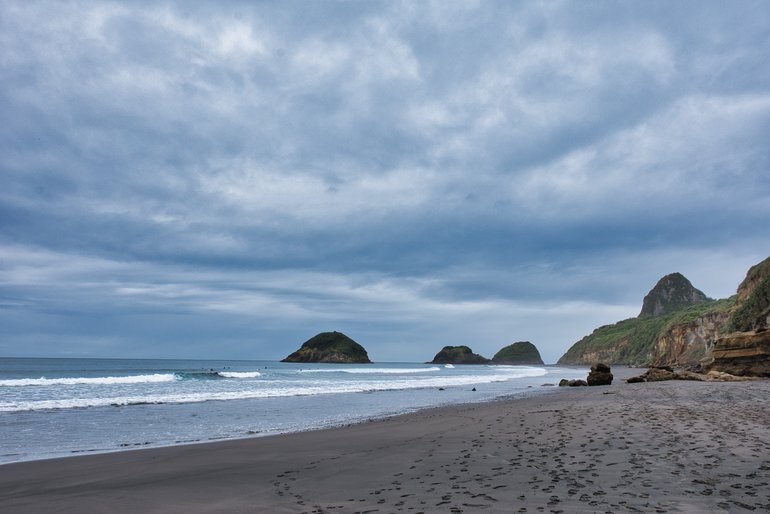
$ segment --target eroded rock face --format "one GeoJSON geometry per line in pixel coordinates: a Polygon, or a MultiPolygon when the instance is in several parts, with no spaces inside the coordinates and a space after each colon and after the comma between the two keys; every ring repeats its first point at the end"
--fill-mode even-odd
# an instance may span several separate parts
{"type": "Polygon", "coordinates": [[[701,291],[695,288],[688,279],[680,273],[673,273],[662,277],[651,291],[644,297],[642,309],[639,316],[658,316],[670,313],[683,306],[708,300],[708,297],[701,291]]]}
{"type": "Polygon", "coordinates": [[[729,334],[717,340],[712,351],[713,361],[706,366],[708,370],[742,376],[770,377],[770,329],[757,332],[741,332],[729,334]]]}
{"type": "Polygon", "coordinates": [[[587,378],[587,386],[611,385],[613,378],[610,367],[603,363],[597,363],[591,367],[590,371],[587,378]]]}
{"type": "Polygon", "coordinates": [[[657,366],[675,364],[681,366],[696,366],[712,348],[714,343],[720,336],[731,315],[730,310],[712,312],[700,317],[693,321],[674,325],[660,336],[655,342],[653,353],[655,357],[653,365],[657,366]]]}

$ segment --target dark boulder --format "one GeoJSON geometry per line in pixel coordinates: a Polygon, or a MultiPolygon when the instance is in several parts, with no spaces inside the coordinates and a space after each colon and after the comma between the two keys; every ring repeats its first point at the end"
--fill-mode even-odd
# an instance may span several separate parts
{"type": "Polygon", "coordinates": [[[611,385],[613,378],[610,367],[603,363],[598,363],[592,366],[587,378],[587,384],[591,386],[611,385]]]}
{"type": "Polygon", "coordinates": [[[559,387],[563,387],[567,386],[572,387],[586,386],[589,384],[585,380],[579,379],[570,379],[572,380],[565,379],[561,379],[558,385],[559,387]]]}

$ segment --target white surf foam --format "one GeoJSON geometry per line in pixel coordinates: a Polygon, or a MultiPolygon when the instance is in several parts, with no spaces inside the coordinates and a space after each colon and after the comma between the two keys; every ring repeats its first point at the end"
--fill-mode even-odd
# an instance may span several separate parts
{"type": "Polygon", "coordinates": [[[544,375],[547,370],[540,368],[511,368],[503,372],[486,375],[475,375],[416,377],[408,379],[357,381],[330,383],[323,381],[311,381],[287,387],[272,387],[235,391],[211,391],[170,393],[141,396],[100,397],[88,398],[81,397],[44,400],[24,400],[5,402],[0,402],[0,411],[9,412],[37,410],[58,409],[174,403],[193,403],[216,400],[233,400],[296,396],[402,390],[475,385],[487,383],[507,381],[516,378],[532,377],[544,375]]]}
{"type": "Polygon", "coordinates": [[[431,367],[427,368],[365,368],[343,369],[307,369],[299,370],[300,373],[337,373],[360,374],[403,374],[422,373],[440,371],[440,367],[431,367]]]}
{"type": "Polygon", "coordinates": [[[168,382],[176,380],[175,374],[153,374],[151,375],[115,376],[101,377],[71,377],[53,378],[39,377],[41,378],[14,379],[0,380],[0,386],[9,387],[36,386],[69,385],[82,385],[86,384],[95,385],[126,384],[168,382]]]}
{"type": "Polygon", "coordinates": [[[218,372],[219,375],[225,378],[256,378],[261,376],[261,373],[256,371],[249,372],[218,372]]]}

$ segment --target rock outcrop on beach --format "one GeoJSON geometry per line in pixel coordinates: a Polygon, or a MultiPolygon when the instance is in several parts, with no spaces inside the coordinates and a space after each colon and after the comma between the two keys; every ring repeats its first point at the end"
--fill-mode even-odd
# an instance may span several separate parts
{"type": "Polygon", "coordinates": [[[649,369],[642,374],[637,376],[630,377],[625,381],[628,383],[657,382],[675,380],[700,381],[717,381],[721,382],[732,381],[740,381],[753,380],[753,377],[742,376],[716,370],[712,370],[706,373],[698,373],[682,369],[674,369],[665,365],[664,367],[653,367],[649,369]]]}
{"type": "MultiPolygon", "coordinates": [[[[558,364],[583,365],[600,362],[646,366],[673,366],[700,370],[711,362],[716,342],[734,332],[760,332],[770,325],[770,256],[749,270],[736,295],[730,298],[719,300],[708,299],[705,294],[697,289],[682,274],[674,273],[663,277],[646,296],[639,316],[597,328],[590,334],[574,344],[559,360],[558,364]]],[[[723,355],[723,360],[716,366],[723,366],[728,355],[738,355],[734,352],[723,355]]]]}
{"type": "Polygon", "coordinates": [[[564,387],[566,386],[573,387],[588,386],[588,384],[585,380],[579,379],[574,379],[570,380],[566,379],[561,379],[559,383],[559,387],[564,387]]]}
{"type": "Polygon", "coordinates": [[[710,352],[703,361],[703,366],[711,372],[725,373],[742,376],[770,377],[770,302],[770,257],[756,265],[752,266],[738,288],[736,306],[725,329],[726,334],[716,339],[710,352]]]}
{"type": "Polygon", "coordinates": [[[588,386],[592,386],[611,385],[613,379],[613,375],[609,366],[603,363],[597,363],[591,367],[590,371],[587,377],[587,382],[588,386]]]}
{"type": "Polygon", "coordinates": [[[296,351],[281,361],[283,362],[324,363],[371,363],[366,350],[359,344],[341,332],[334,331],[321,333],[308,340],[296,351]]]}
{"type": "Polygon", "coordinates": [[[745,376],[770,377],[770,330],[760,330],[762,331],[742,332],[732,333],[717,340],[712,351],[712,361],[706,366],[709,370],[727,373],[732,375],[745,376]]]}
{"type": "Polygon", "coordinates": [[[489,359],[477,354],[473,353],[471,349],[467,346],[461,345],[463,346],[446,346],[434,356],[434,359],[429,363],[434,364],[485,364],[490,362],[489,359]]]}
{"type": "Polygon", "coordinates": [[[492,362],[496,364],[505,364],[524,365],[529,364],[542,365],[544,364],[538,350],[535,345],[528,341],[520,341],[507,346],[498,351],[492,358],[492,362]]]}

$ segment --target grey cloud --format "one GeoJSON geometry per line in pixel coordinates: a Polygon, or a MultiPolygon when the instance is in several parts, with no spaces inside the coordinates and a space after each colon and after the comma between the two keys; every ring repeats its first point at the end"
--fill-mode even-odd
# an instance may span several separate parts
{"type": "MultiPolygon", "coordinates": [[[[554,356],[590,328],[586,323],[637,310],[637,298],[664,273],[692,270],[715,285],[711,295],[729,295],[728,280],[708,279],[720,262],[744,268],[770,253],[766,140],[770,131],[770,67],[766,62],[769,22],[762,2],[715,2],[579,3],[441,2],[151,3],[5,2],[0,9],[0,175],[0,246],[106,265],[105,272],[53,274],[37,284],[18,270],[22,257],[6,254],[0,286],[5,324],[6,352],[27,348],[33,324],[57,335],[61,320],[72,316],[70,327],[85,327],[96,311],[122,329],[117,334],[104,323],[83,335],[92,353],[138,355],[162,334],[173,334],[161,347],[167,357],[177,348],[173,335],[191,336],[182,326],[212,326],[197,339],[199,356],[218,327],[227,327],[230,355],[243,356],[251,340],[273,358],[284,352],[270,349],[317,326],[351,328],[373,338],[388,358],[405,339],[433,347],[455,332],[471,339],[474,315],[487,324],[479,339],[506,341],[523,333],[541,334],[554,356]],[[537,326],[561,308],[575,316],[559,334],[537,326]],[[144,309],[155,310],[159,318],[132,329],[144,309]]],[[[53,265],[32,260],[42,273],[53,265]]],[[[729,281],[746,270],[731,270],[729,281]]]]}

